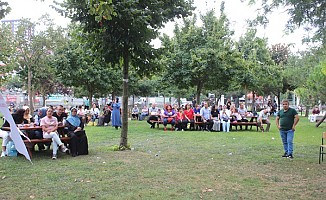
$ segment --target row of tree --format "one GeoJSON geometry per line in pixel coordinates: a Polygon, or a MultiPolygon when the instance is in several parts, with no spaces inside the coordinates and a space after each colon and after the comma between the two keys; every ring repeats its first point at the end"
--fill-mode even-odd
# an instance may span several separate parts
{"type": "MultiPolygon", "coordinates": [[[[239,40],[234,40],[232,28],[224,11],[224,3],[221,4],[219,16],[212,10],[199,17],[203,25],[197,25],[197,16],[191,16],[192,6],[192,1],[179,0],[171,1],[158,0],[136,1],[94,1],[87,2],[70,0],[58,5],[57,10],[74,21],[67,30],[55,26],[48,16],[43,16],[40,22],[34,23],[27,20],[22,20],[17,32],[12,34],[9,27],[2,25],[0,33],[0,60],[7,64],[7,72],[18,71],[21,81],[28,90],[32,109],[33,96],[36,92],[44,96],[53,92],[68,93],[73,91],[75,95],[91,96],[123,95],[123,107],[128,108],[127,98],[131,95],[147,96],[159,92],[167,96],[172,94],[179,97],[195,93],[198,101],[201,93],[209,91],[219,94],[227,92],[237,92],[246,93],[251,91],[255,94],[279,96],[283,93],[294,90],[301,98],[305,105],[313,105],[319,100],[325,103],[326,72],[325,43],[306,52],[291,53],[289,46],[278,44],[269,47],[267,39],[256,36],[255,22],[239,40]],[[168,21],[175,19],[182,16],[183,22],[175,25],[173,38],[166,35],[161,36],[162,46],[159,50],[153,48],[151,41],[159,36],[159,29],[168,21]]],[[[121,135],[120,148],[124,150],[127,146],[127,136],[128,128],[127,109],[123,109],[123,123],[121,135]]]]}

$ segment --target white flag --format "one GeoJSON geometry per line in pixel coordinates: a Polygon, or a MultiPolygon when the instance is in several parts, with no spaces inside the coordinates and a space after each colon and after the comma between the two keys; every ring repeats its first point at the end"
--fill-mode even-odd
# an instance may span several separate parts
{"type": "Polygon", "coordinates": [[[30,162],[31,160],[25,145],[21,137],[20,133],[21,133],[19,129],[17,128],[16,124],[13,119],[11,114],[10,113],[8,108],[2,95],[0,93],[0,112],[4,115],[5,119],[9,122],[10,126],[10,136],[13,141],[18,152],[25,156],[30,162]]]}

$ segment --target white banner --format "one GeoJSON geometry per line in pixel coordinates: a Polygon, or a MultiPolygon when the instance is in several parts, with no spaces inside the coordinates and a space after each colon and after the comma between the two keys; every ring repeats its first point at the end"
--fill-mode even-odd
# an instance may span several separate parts
{"type": "Polygon", "coordinates": [[[11,130],[9,135],[10,137],[13,141],[18,152],[25,156],[30,162],[31,160],[25,145],[21,137],[21,132],[16,125],[16,124],[13,119],[11,114],[10,113],[8,108],[2,95],[0,93],[0,112],[4,115],[5,119],[9,122],[10,126],[10,130],[11,130]]]}

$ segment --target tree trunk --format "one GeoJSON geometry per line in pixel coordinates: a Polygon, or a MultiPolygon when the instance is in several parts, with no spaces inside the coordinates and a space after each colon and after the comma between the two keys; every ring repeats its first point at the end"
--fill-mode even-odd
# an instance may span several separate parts
{"type": "Polygon", "coordinates": [[[305,117],[308,117],[309,115],[309,110],[310,106],[308,105],[306,106],[305,117]]]}
{"type": "Polygon", "coordinates": [[[317,122],[315,126],[318,127],[326,118],[326,113],[323,118],[317,122]]]}
{"type": "Polygon", "coordinates": [[[89,92],[88,90],[89,94],[88,98],[89,100],[89,109],[93,108],[92,107],[92,103],[93,89],[89,86],[88,88],[89,92]]]}
{"type": "Polygon", "coordinates": [[[255,103],[255,91],[252,91],[252,113],[256,112],[255,103]]]}
{"type": "Polygon", "coordinates": [[[28,64],[28,91],[29,107],[31,112],[34,112],[34,108],[32,94],[33,96],[32,92],[32,88],[31,84],[32,80],[32,73],[31,68],[28,64]]]}
{"type": "Polygon", "coordinates": [[[128,145],[127,141],[128,131],[128,83],[129,63],[129,54],[128,49],[126,46],[123,53],[123,99],[122,104],[123,102],[122,111],[122,125],[120,143],[120,150],[124,150],[129,148],[128,145]]]}
{"type": "Polygon", "coordinates": [[[200,83],[197,85],[196,96],[196,101],[199,106],[200,104],[200,96],[203,85],[200,83]]]}

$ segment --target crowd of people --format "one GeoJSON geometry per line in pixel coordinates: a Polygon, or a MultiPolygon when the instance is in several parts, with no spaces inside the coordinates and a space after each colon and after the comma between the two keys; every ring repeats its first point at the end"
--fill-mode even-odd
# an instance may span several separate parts
{"type": "MultiPolygon", "coordinates": [[[[40,108],[36,110],[33,116],[28,106],[23,106],[22,108],[14,109],[12,105],[9,106],[9,110],[17,126],[40,126],[42,129],[23,131],[26,136],[31,139],[40,139],[47,138],[52,140],[53,151],[52,152],[52,159],[57,159],[57,152],[60,148],[61,152],[69,153],[74,157],[81,153],[77,151],[78,143],[78,139],[85,136],[84,126],[89,125],[107,126],[111,122],[112,126],[117,129],[122,127],[121,118],[121,105],[118,97],[110,103],[106,105],[100,110],[96,104],[92,104],[92,107],[87,109],[85,105],[81,105],[77,107],[74,107],[68,110],[61,105],[54,107],[52,106],[40,108]],[[60,139],[58,132],[58,128],[59,126],[64,128],[65,134],[70,137],[69,146],[67,147],[60,139]]],[[[6,148],[9,141],[11,140],[9,132],[1,130],[0,133],[0,137],[2,137],[2,146],[1,157],[5,157],[7,154],[6,148]]],[[[50,149],[51,143],[38,143],[38,150],[41,151],[50,149]]],[[[3,127],[10,127],[8,121],[4,119],[3,127]]],[[[87,153],[83,152],[82,154],[87,154],[87,153]]]]}
{"type": "MultiPolygon", "coordinates": [[[[179,107],[176,105],[166,105],[163,110],[158,108],[155,103],[151,105],[148,109],[144,107],[147,111],[140,113],[138,108],[136,105],[132,110],[132,116],[136,118],[144,119],[140,117],[143,115],[145,116],[148,115],[147,121],[150,125],[150,128],[155,128],[156,123],[163,122],[165,132],[167,129],[167,125],[170,124],[171,126],[171,130],[181,131],[188,130],[217,131],[229,132],[230,130],[231,123],[244,122],[249,122],[248,118],[254,115],[252,112],[248,112],[244,104],[240,104],[238,108],[233,104],[229,101],[224,105],[216,105],[209,106],[208,102],[203,102],[201,106],[197,104],[194,106],[191,104],[186,104],[185,107],[179,107]]],[[[270,113],[268,108],[264,108],[257,117],[258,126],[260,127],[263,132],[268,132],[270,127],[269,116],[270,113]],[[266,130],[263,128],[263,124],[267,124],[266,130]]],[[[241,125],[239,129],[242,129],[241,125]]]]}

